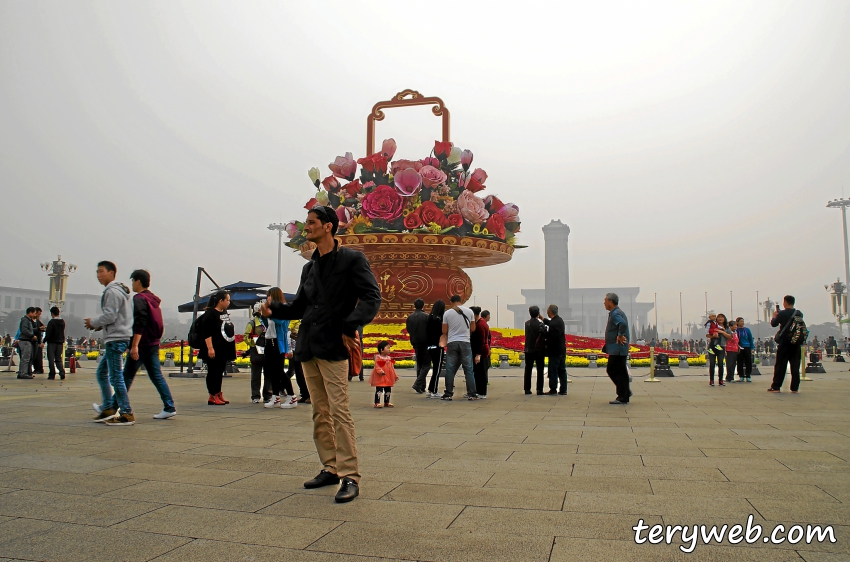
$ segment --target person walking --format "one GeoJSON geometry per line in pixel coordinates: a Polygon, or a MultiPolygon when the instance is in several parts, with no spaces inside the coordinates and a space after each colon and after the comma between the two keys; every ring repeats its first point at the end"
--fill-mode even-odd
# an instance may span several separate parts
{"type": "Polygon", "coordinates": [[[85,318],[85,328],[103,332],[104,354],[96,369],[96,378],[100,387],[102,400],[101,404],[92,404],[98,414],[93,421],[124,426],[134,425],[135,421],[124,380],[123,371],[123,354],[128,348],[133,332],[133,306],[129,288],[116,281],[117,268],[112,261],[102,261],[97,264],[97,279],[105,287],[100,303],[102,314],[95,318],[85,318]]]}
{"type": "MultiPolygon", "coordinates": [[[[292,373],[285,373],[284,367],[286,357],[289,353],[288,320],[271,318],[266,320],[266,331],[265,338],[266,342],[265,353],[266,359],[265,372],[271,381],[272,391],[272,398],[263,405],[267,408],[279,407],[283,409],[289,409],[297,407],[298,399],[294,392],[291,381],[292,373]]],[[[267,294],[267,307],[286,303],[282,290],[277,287],[272,287],[267,294]]]]}
{"type": "Polygon", "coordinates": [[[737,327],[736,331],[739,339],[739,350],[737,358],[737,369],[740,382],[751,382],[751,378],[753,362],[753,358],[754,340],[750,329],[745,326],[745,322],[743,317],[738,317],[736,320],[737,327]]]}
{"type": "Polygon", "coordinates": [[[236,359],[235,332],[230,316],[227,312],[231,299],[229,292],[225,290],[219,290],[210,297],[203,315],[197,319],[195,327],[200,346],[198,355],[207,365],[206,385],[209,394],[208,405],[225,405],[230,403],[223,397],[222,388],[223,377],[228,363],[236,359]]]}
{"type": "Polygon", "coordinates": [[[60,309],[54,306],[50,309],[51,319],[46,326],[45,335],[45,340],[47,348],[48,374],[48,380],[55,380],[57,370],[62,381],[67,377],[64,368],[63,354],[65,338],[65,322],[60,316],[60,309]]]}
{"type": "Polygon", "coordinates": [[[131,272],[132,288],[135,294],[133,298],[133,336],[130,347],[129,357],[124,369],[125,385],[128,393],[139,368],[143,365],[163,404],[163,409],[152,417],[158,420],[174,417],[177,413],[169,387],[162,373],[160,359],[160,341],[163,335],[164,327],[160,305],[162,300],[149,290],[150,284],[150,273],[142,269],[131,272]]]}
{"type": "Polygon", "coordinates": [[[416,377],[413,386],[413,390],[418,394],[425,393],[426,378],[431,363],[428,351],[427,338],[427,328],[429,316],[423,311],[424,302],[421,298],[414,301],[414,312],[407,317],[406,324],[406,330],[408,334],[410,342],[415,354],[416,366],[416,377]]]}
{"type": "Polygon", "coordinates": [[[474,367],[473,366],[476,390],[479,399],[487,399],[487,390],[491,360],[491,350],[492,340],[488,322],[489,322],[490,313],[486,310],[482,311],[479,307],[470,307],[474,314],[475,328],[471,335],[471,346],[472,350],[474,367]]]}
{"type": "Polygon", "coordinates": [[[779,393],[785,378],[790,361],[791,377],[790,391],[794,394],[799,393],[801,357],[801,343],[794,343],[791,338],[794,323],[803,320],[803,313],[795,308],[795,297],[787,294],[783,300],[783,310],[779,312],[778,307],[774,312],[770,323],[772,327],[779,327],[776,337],[777,347],[773,381],[767,392],[779,393]]]}
{"type": "Polygon", "coordinates": [[[270,377],[264,375],[266,342],[265,341],[265,326],[260,317],[261,303],[254,304],[252,317],[247,324],[243,336],[243,340],[248,347],[248,354],[250,363],[251,375],[250,383],[251,387],[251,397],[252,403],[258,403],[262,400],[264,404],[272,398],[272,394],[270,377]]]}
{"type": "Polygon", "coordinates": [[[16,338],[20,355],[20,362],[17,379],[31,379],[35,378],[31,372],[32,360],[37,343],[36,324],[34,319],[35,311],[35,307],[28,307],[25,312],[25,316],[20,319],[18,334],[16,338]]]}
{"type": "Polygon", "coordinates": [[[426,338],[431,365],[431,375],[426,395],[427,397],[437,399],[443,396],[438,392],[440,373],[445,365],[446,352],[445,350],[447,337],[443,335],[442,327],[445,310],[445,303],[441,300],[437,300],[433,305],[428,318],[426,338]]]}
{"type": "Polygon", "coordinates": [[[565,324],[562,318],[558,315],[559,309],[557,305],[551,303],[547,308],[547,318],[541,318],[547,328],[547,336],[546,351],[548,358],[549,391],[545,394],[554,395],[567,395],[566,345],[565,336],[565,324]]]}
{"type": "Polygon", "coordinates": [[[453,295],[450,300],[452,306],[446,312],[443,317],[442,330],[447,339],[445,386],[446,390],[440,400],[452,401],[454,392],[454,379],[458,369],[462,367],[465,376],[467,392],[465,396],[468,400],[478,400],[474,376],[473,358],[471,344],[471,334],[476,329],[473,312],[469,308],[461,306],[461,296],[453,295]]]}
{"type": "Polygon", "coordinates": [[[525,335],[524,348],[525,359],[524,382],[524,391],[526,395],[532,394],[531,387],[531,381],[532,369],[536,367],[537,374],[536,383],[536,395],[544,395],[544,374],[546,347],[546,328],[540,318],[540,311],[538,306],[530,306],[529,311],[530,318],[524,324],[525,335]]]}
{"type": "Polygon", "coordinates": [[[614,405],[625,405],[629,403],[632,393],[629,387],[629,377],[627,365],[630,335],[627,316],[619,307],[619,296],[613,292],[606,294],[603,302],[605,309],[609,311],[605,334],[605,343],[601,352],[609,354],[606,370],[609,377],[615,385],[617,398],[608,403],[614,405]]]}
{"type": "Polygon", "coordinates": [[[370,323],[379,311],[382,293],[364,253],[340,245],[334,237],[340,221],[332,208],[317,205],[309,210],[304,228],[307,240],[317,245],[316,249],[302,271],[299,287],[292,303],[273,302],[264,304],[262,316],[288,320],[302,319],[294,359],[301,362],[313,406],[314,440],[322,469],[316,477],[304,483],[305,488],[311,489],[341,483],[334,500],[339,503],[353,501],[359,494],[360,476],[354,424],[351,414],[348,387],[349,356],[359,351],[360,345],[357,329],[370,323]]]}
{"type": "Polygon", "coordinates": [[[391,396],[392,388],[399,378],[394,367],[394,361],[391,356],[392,348],[390,342],[386,341],[380,341],[377,346],[377,352],[374,358],[374,367],[370,376],[370,385],[375,387],[374,408],[393,408],[394,406],[391,401],[391,396]],[[383,392],[383,406],[380,397],[383,392]]]}

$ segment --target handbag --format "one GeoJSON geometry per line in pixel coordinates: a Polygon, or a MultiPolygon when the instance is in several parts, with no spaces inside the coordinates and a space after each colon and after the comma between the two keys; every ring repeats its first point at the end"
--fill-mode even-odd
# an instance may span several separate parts
{"type": "MultiPolygon", "coordinates": [[[[265,328],[261,323],[262,331],[259,336],[256,337],[255,342],[255,346],[251,347],[249,351],[249,358],[252,364],[261,365],[265,363],[265,347],[266,343],[265,334],[265,328]]],[[[252,327],[252,337],[256,329],[256,323],[252,327]]]]}
{"type": "MultiPolygon", "coordinates": [[[[359,335],[356,331],[354,338],[358,345],[353,349],[347,349],[349,356],[348,378],[359,377],[362,370],[362,344],[359,335]]],[[[312,275],[320,296],[329,306],[331,301],[327,298],[321,276],[317,271],[315,264],[312,264],[310,274],[312,275]]],[[[335,254],[332,262],[329,269],[332,269],[335,262],[335,254]]]]}
{"type": "Polygon", "coordinates": [[[777,332],[773,338],[776,343],[783,343],[785,337],[788,332],[789,328],[794,324],[795,320],[796,309],[792,309],[791,317],[784,327],[777,332]]]}

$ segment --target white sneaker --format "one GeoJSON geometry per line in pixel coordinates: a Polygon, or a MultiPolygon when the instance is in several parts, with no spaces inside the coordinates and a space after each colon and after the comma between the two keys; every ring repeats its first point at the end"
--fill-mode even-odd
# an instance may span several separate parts
{"type": "Polygon", "coordinates": [[[253,398],[252,401],[252,403],[256,404],[260,402],[261,400],[258,398],[253,398]]]}
{"type": "Polygon", "coordinates": [[[442,394],[438,392],[432,392],[429,397],[433,399],[438,399],[442,398],[442,394]]]}
{"type": "Polygon", "coordinates": [[[264,405],[265,408],[272,408],[277,407],[281,404],[280,399],[278,396],[273,396],[273,397],[268,400],[270,401],[265,402],[264,405]]]}
{"type": "Polygon", "coordinates": [[[283,409],[287,409],[296,408],[298,404],[298,397],[294,395],[287,398],[283,401],[281,401],[280,406],[283,409]]]}
{"type": "Polygon", "coordinates": [[[167,419],[173,417],[177,415],[177,411],[169,412],[162,410],[161,412],[153,416],[153,419],[167,419]]]}
{"type": "Polygon", "coordinates": [[[100,414],[103,410],[100,404],[94,403],[93,402],[92,407],[96,413],[100,414]]]}

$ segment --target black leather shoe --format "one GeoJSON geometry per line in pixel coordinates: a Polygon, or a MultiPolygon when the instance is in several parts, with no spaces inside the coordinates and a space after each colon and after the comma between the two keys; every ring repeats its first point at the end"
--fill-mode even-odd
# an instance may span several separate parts
{"type": "Polygon", "coordinates": [[[533,393],[529,390],[528,390],[526,391],[525,392],[526,395],[530,395],[533,393]]]}
{"type": "Polygon", "coordinates": [[[323,487],[325,486],[338,484],[340,480],[338,476],[327,471],[322,470],[315,478],[307,481],[303,484],[304,488],[309,489],[313,489],[323,487]]]}
{"type": "Polygon", "coordinates": [[[567,392],[559,392],[558,395],[565,396],[567,395],[567,392]]]}
{"type": "Polygon", "coordinates": [[[551,390],[547,392],[546,391],[545,395],[557,395],[557,391],[553,390],[551,390]]]}
{"type": "Polygon", "coordinates": [[[335,497],[335,501],[338,503],[344,503],[349,502],[356,498],[359,494],[359,484],[350,478],[346,477],[343,478],[338,492],[335,497]]]}
{"type": "Polygon", "coordinates": [[[628,405],[628,402],[624,402],[617,400],[612,400],[614,401],[610,401],[609,404],[614,405],[628,405]]]}

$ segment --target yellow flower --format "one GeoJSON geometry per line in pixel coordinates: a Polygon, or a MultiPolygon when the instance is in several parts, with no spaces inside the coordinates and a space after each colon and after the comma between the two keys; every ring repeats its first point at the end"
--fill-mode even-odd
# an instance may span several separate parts
{"type": "Polygon", "coordinates": [[[480,224],[474,224],[472,230],[472,231],[474,234],[478,234],[481,232],[481,228],[480,224]]]}
{"type": "Polygon", "coordinates": [[[308,175],[312,183],[318,187],[320,180],[320,171],[317,167],[313,167],[308,171],[308,175]]]}
{"type": "Polygon", "coordinates": [[[428,229],[435,234],[440,233],[441,229],[440,225],[434,222],[428,224],[428,229]]]}

